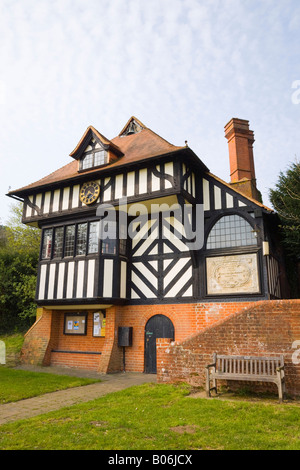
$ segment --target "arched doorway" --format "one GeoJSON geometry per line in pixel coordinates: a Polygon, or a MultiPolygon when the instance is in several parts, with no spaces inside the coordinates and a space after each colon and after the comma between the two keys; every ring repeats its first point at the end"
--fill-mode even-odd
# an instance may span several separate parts
{"type": "Polygon", "coordinates": [[[146,325],[145,330],[145,372],[154,374],[157,372],[156,355],[156,338],[172,338],[174,341],[174,328],[173,324],[169,318],[163,315],[158,314],[150,318],[146,325]]]}

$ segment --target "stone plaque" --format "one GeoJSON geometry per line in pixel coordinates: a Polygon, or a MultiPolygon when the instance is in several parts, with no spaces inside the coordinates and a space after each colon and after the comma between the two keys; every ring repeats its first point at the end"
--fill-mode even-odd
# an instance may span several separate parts
{"type": "Polygon", "coordinates": [[[260,293],[258,271],[257,254],[244,254],[242,255],[225,256],[206,258],[207,274],[207,295],[245,294],[260,293]]]}

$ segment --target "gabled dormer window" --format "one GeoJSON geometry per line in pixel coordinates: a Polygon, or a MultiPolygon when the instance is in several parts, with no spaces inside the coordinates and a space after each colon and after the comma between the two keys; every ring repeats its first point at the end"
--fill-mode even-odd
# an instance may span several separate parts
{"type": "Polygon", "coordinates": [[[79,162],[78,167],[78,171],[85,171],[107,165],[124,156],[124,154],[119,147],[102,135],[93,126],[89,126],[77,146],[70,154],[70,156],[79,162]]]}
{"type": "Polygon", "coordinates": [[[80,170],[84,170],[99,166],[104,165],[108,163],[108,152],[100,147],[99,143],[93,140],[90,143],[80,160],[80,170]]]}
{"type": "Polygon", "coordinates": [[[98,151],[100,150],[93,152],[84,154],[82,158],[81,159],[81,168],[79,169],[83,170],[103,165],[108,163],[108,154],[105,150],[98,151]]]}

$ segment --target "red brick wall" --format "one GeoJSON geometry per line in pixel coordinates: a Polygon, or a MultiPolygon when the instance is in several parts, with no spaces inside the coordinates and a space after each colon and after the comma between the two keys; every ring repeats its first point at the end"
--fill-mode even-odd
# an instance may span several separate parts
{"type": "MultiPolygon", "coordinates": [[[[101,370],[101,363],[102,355],[52,352],[53,349],[58,350],[100,352],[105,352],[106,345],[111,343],[112,329],[114,332],[114,315],[108,315],[106,326],[106,337],[93,337],[93,312],[89,310],[87,318],[87,334],[83,336],[67,335],[64,334],[64,311],[40,309],[39,317],[34,325],[26,334],[22,350],[21,357],[23,363],[48,366],[46,365],[80,368],[94,370],[101,370]]],[[[103,365],[102,368],[104,372],[108,372],[103,365]]],[[[106,358],[104,354],[104,363],[106,362],[106,358]]]]}
{"type": "Polygon", "coordinates": [[[102,352],[101,361],[99,365],[98,372],[105,373],[113,372],[121,370],[121,349],[117,345],[118,338],[117,337],[117,332],[120,312],[118,311],[117,307],[112,307],[106,310],[106,334],[102,352]]]}
{"type": "Polygon", "coordinates": [[[231,315],[242,308],[251,305],[251,301],[246,303],[211,303],[201,304],[201,303],[161,305],[141,305],[116,307],[119,313],[119,326],[133,326],[133,347],[126,347],[126,370],[144,372],[144,343],[145,327],[147,322],[152,316],[160,314],[167,316],[173,322],[175,333],[175,340],[180,342],[190,336],[206,327],[211,325],[218,321],[231,315]]]}
{"type": "Polygon", "coordinates": [[[26,364],[43,365],[48,365],[49,357],[49,348],[52,329],[52,311],[48,310],[38,309],[37,314],[37,320],[35,323],[26,334],[25,337],[21,353],[21,361],[26,364]]]}
{"type": "Polygon", "coordinates": [[[37,322],[27,334],[22,353],[24,362],[35,364],[51,365],[92,369],[102,373],[112,372],[122,370],[123,366],[123,350],[117,346],[117,336],[118,326],[133,326],[133,346],[126,348],[126,371],[144,372],[144,339],[146,322],[153,316],[159,314],[165,315],[173,322],[176,341],[181,341],[198,331],[214,323],[231,315],[242,308],[251,305],[251,301],[247,303],[223,303],[155,305],[115,306],[106,310],[106,338],[94,338],[92,334],[93,320],[91,310],[88,314],[86,336],[76,336],[64,335],[64,311],[40,309],[42,314],[37,322]],[[86,351],[93,351],[102,352],[101,356],[97,355],[90,355],[63,353],[53,353],[51,349],[86,351]]]}
{"type": "Polygon", "coordinates": [[[117,345],[117,337],[116,335],[118,314],[115,307],[106,310],[106,328],[105,337],[93,337],[93,311],[88,311],[87,324],[87,328],[86,335],[80,336],[66,335],[63,333],[64,329],[64,311],[58,312],[58,316],[55,323],[55,327],[58,333],[56,335],[57,339],[54,349],[62,350],[87,352],[101,352],[101,355],[97,354],[83,354],[73,353],[51,352],[51,365],[92,370],[102,373],[114,372],[121,369],[121,353],[117,345]]]}
{"type": "MultiPolygon", "coordinates": [[[[237,355],[254,355],[259,356],[284,354],[286,367],[286,376],[287,392],[293,395],[300,395],[300,366],[293,363],[292,356],[295,351],[292,346],[295,341],[300,340],[300,300],[281,300],[279,301],[265,301],[253,303],[249,306],[220,321],[205,328],[200,332],[183,341],[172,343],[171,345],[166,342],[158,342],[157,358],[159,382],[172,382],[183,381],[196,386],[203,386],[205,382],[205,366],[211,362],[213,353],[237,355]]],[[[212,320],[212,305],[208,313],[203,304],[203,317],[209,315],[212,320]]]]}
{"type": "Polygon", "coordinates": [[[42,310],[42,314],[26,336],[22,352],[23,362],[31,364],[54,365],[89,369],[103,373],[119,371],[123,369],[122,350],[117,344],[118,326],[133,326],[133,346],[126,348],[126,371],[144,372],[144,338],[146,322],[153,316],[159,314],[166,315],[174,324],[176,345],[166,349],[170,352],[165,354],[167,340],[158,340],[158,380],[164,382],[185,381],[195,385],[203,385],[205,365],[210,362],[213,352],[254,355],[273,354],[284,353],[287,364],[288,382],[288,391],[300,393],[299,370],[291,361],[293,341],[300,340],[300,301],[264,301],[260,302],[243,302],[129,306],[115,306],[106,310],[106,338],[93,338],[92,333],[92,311],[88,313],[87,336],[69,336],[63,334],[64,311],[42,310]],[[52,349],[102,352],[102,355],[59,353],[52,353],[52,349]]]}
{"type": "MultiPolygon", "coordinates": [[[[99,337],[93,337],[93,313],[88,311],[87,320],[87,331],[85,336],[77,335],[64,335],[64,312],[59,311],[55,323],[55,328],[57,331],[57,340],[53,349],[57,350],[98,352],[102,351],[105,340],[105,338],[99,337]]],[[[96,370],[98,369],[101,356],[97,354],[87,354],[52,352],[51,355],[51,365],[56,366],[64,366],[92,370],[96,370]]]]}
{"type": "Polygon", "coordinates": [[[124,326],[133,327],[133,346],[125,348],[126,360],[126,371],[144,372],[144,347],[145,327],[148,321],[152,316],[160,314],[165,315],[171,320],[174,325],[175,333],[175,338],[178,342],[197,330],[196,304],[178,304],[174,305],[144,305],[119,307],[120,317],[119,326],[124,326]]]}

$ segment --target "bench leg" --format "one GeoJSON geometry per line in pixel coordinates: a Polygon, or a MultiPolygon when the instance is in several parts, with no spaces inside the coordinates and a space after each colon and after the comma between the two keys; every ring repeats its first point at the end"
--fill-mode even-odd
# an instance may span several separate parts
{"type": "Polygon", "coordinates": [[[217,392],[217,381],[214,377],[213,379],[213,385],[212,389],[215,389],[216,394],[217,392]]]}
{"type": "Polygon", "coordinates": [[[210,373],[209,369],[206,369],[206,395],[207,397],[211,397],[211,391],[214,390],[215,390],[217,394],[217,381],[215,377],[212,378],[212,387],[210,387],[210,383],[211,379],[210,377],[210,373]]]}
{"type": "Polygon", "coordinates": [[[206,369],[206,396],[209,397],[210,397],[210,373],[209,369],[206,369]]]}
{"type": "Polygon", "coordinates": [[[283,401],[283,393],[285,390],[285,385],[282,380],[281,373],[279,370],[277,373],[277,379],[278,377],[277,383],[278,387],[279,401],[281,404],[283,401]]]}
{"type": "Polygon", "coordinates": [[[282,385],[280,381],[280,384],[278,385],[279,397],[279,402],[282,403],[283,401],[282,385]]]}

